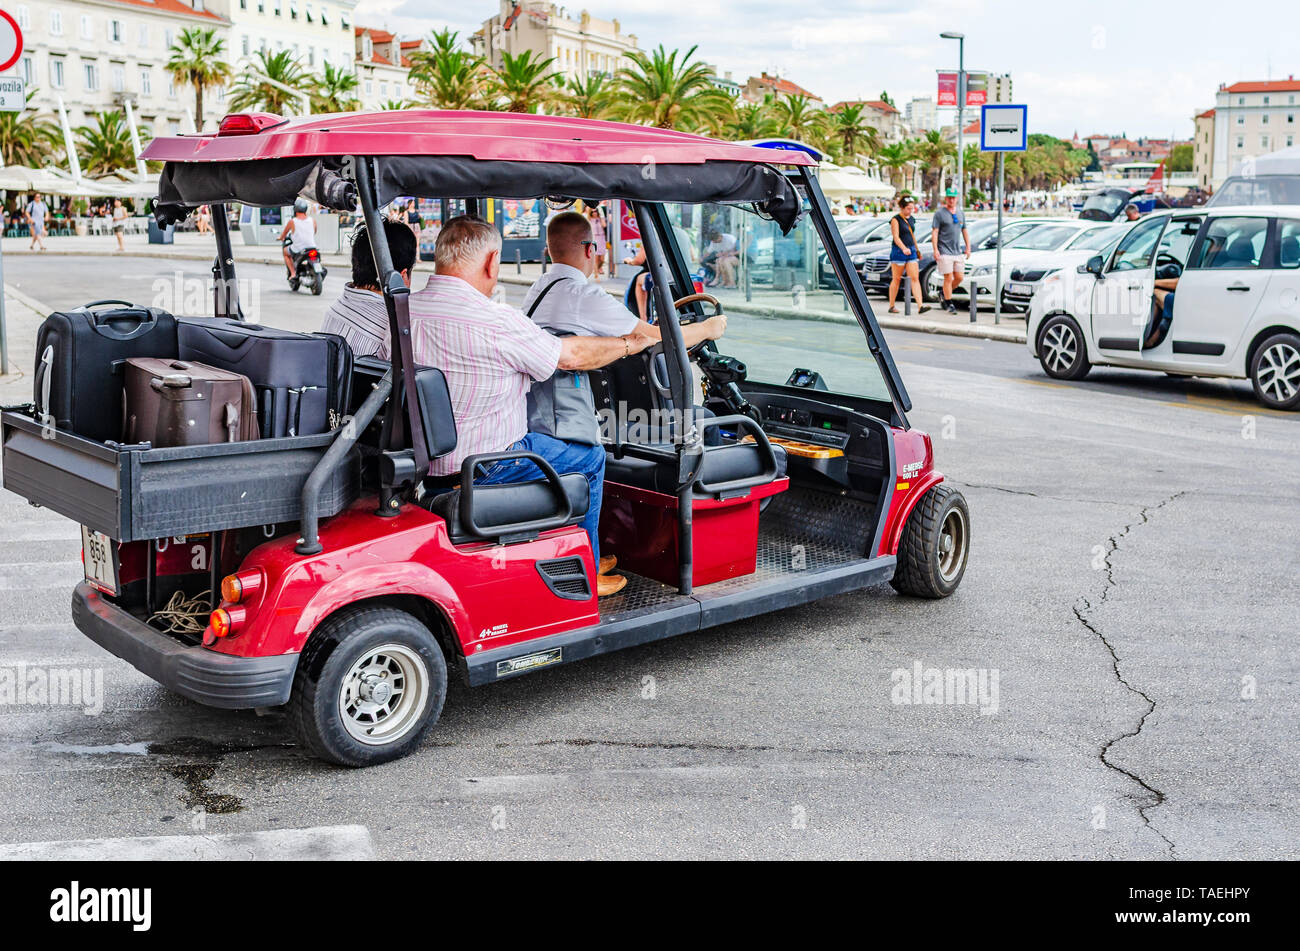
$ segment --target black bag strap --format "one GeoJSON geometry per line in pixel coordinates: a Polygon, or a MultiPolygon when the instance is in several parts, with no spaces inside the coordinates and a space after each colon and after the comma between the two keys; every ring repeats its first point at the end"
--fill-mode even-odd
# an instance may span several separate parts
{"type": "Polygon", "coordinates": [[[572,279],[565,276],[563,276],[553,281],[541,290],[536,298],[525,313],[531,319],[537,309],[551,289],[563,281],[572,279]]]}

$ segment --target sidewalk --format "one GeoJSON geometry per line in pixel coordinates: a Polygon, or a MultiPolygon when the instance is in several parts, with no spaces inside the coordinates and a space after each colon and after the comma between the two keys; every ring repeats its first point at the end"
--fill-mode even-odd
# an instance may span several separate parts
{"type": "Polygon", "coordinates": [[[0,375],[0,405],[12,405],[32,401],[31,373],[35,363],[35,343],[39,326],[46,316],[41,304],[6,283],[3,287],[8,349],[8,373],[0,375]]]}
{"type": "MultiPolygon", "coordinates": [[[[146,235],[130,235],[125,238],[126,251],[117,253],[113,236],[67,236],[46,238],[47,252],[27,250],[28,238],[4,239],[4,255],[10,259],[35,254],[81,256],[92,255],[160,259],[212,261],[216,248],[212,235],[177,233],[173,245],[149,244],[146,235]]],[[[1004,316],[1001,324],[995,324],[992,310],[981,310],[975,323],[971,323],[966,309],[953,316],[934,309],[923,316],[886,315],[884,302],[873,298],[872,307],[882,328],[952,335],[1021,343],[1025,340],[1024,317],[1004,316]]],[[[755,289],[750,301],[739,303],[726,302],[729,312],[785,319],[853,322],[840,295],[811,294],[803,307],[791,306],[790,293],[755,289]],[[818,307],[818,296],[825,296],[829,302],[823,307],[818,307]]],[[[540,263],[516,264],[508,259],[502,263],[500,279],[505,284],[529,286],[543,273],[540,263]]],[[[282,255],[279,246],[247,246],[236,237],[233,249],[236,262],[279,263],[282,255]]],[[[606,290],[621,298],[635,268],[619,266],[619,276],[601,281],[606,290]]],[[[340,252],[324,252],[321,256],[327,267],[347,270],[350,266],[350,255],[340,252]]],[[[424,261],[420,269],[428,271],[432,265],[424,261]]],[[[12,327],[9,340],[16,339],[12,327]]]]}

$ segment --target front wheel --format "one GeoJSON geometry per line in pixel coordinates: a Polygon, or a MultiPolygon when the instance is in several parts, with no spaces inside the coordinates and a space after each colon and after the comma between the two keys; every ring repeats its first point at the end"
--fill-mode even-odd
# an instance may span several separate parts
{"type": "Polygon", "coordinates": [[[374,765],[402,757],[415,748],[431,725],[439,718],[446,695],[447,671],[442,651],[430,630],[409,613],[387,607],[362,607],[343,611],[328,619],[313,633],[300,658],[290,705],[290,716],[303,743],[318,757],[339,765],[355,767],[374,765]]]}
{"type": "Polygon", "coordinates": [[[1268,337],[1256,351],[1251,361],[1250,376],[1257,399],[1271,409],[1290,410],[1300,407],[1300,336],[1284,332],[1268,337]]]}
{"type": "Polygon", "coordinates": [[[1048,375],[1056,379],[1077,380],[1083,379],[1091,369],[1082,332],[1077,322],[1069,315],[1057,315],[1047,319],[1039,338],[1038,354],[1041,366],[1048,375]]]}
{"type": "Polygon", "coordinates": [[[898,548],[896,572],[890,584],[901,593],[927,598],[940,598],[950,596],[960,584],[968,559],[970,539],[970,518],[967,503],[960,491],[942,482],[929,489],[912,510],[904,527],[898,548]]]}

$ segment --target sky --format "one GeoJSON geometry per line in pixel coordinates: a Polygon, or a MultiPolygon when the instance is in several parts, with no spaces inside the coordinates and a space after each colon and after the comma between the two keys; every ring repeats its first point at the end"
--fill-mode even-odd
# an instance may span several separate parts
{"type": "MultiPolygon", "coordinates": [[[[827,100],[875,98],[885,89],[900,108],[914,96],[935,96],[935,70],[957,66],[957,42],[938,38],[942,31],[965,32],[966,67],[1012,74],[1015,101],[1029,105],[1029,129],[1069,138],[1074,133],[1191,138],[1194,114],[1212,106],[1219,83],[1300,76],[1300,22],[1293,3],[1265,0],[1152,2],[1148,0],[1093,0],[1085,4],[1019,0],[928,0],[916,3],[880,0],[581,0],[563,5],[574,19],[583,8],[602,19],[618,18],[625,32],[636,34],[641,48],[699,46],[697,56],[741,82],[761,71],[778,72],[827,100]]],[[[360,0],[354,22],[413,35],[449,26],[467,36],[498,11],[492,0],[360,0]]]]}

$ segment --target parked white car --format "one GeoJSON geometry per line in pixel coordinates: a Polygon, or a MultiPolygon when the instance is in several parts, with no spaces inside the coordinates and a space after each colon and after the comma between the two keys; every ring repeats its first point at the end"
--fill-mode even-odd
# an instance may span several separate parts
{"type": "Polygon", "coordinates": [[[1081,229],[1059,250],[1028,255],[1018,260],[1009,269],[1004,266],[1003,301],[1004,310],[1027,311],[1032,300],[1046,282],[1057,280],[1054,276],[1063,270],[1076,268],[1098,253],[1107,254],[1114,249],[1120,238],[1128,230],[1128,224],[1105,223],[1081,229]]]}
{"type": "Polygon", "coordinates": [[[1257,398],[1267,407],[1290,410],[1300,407],[1300,205],[1197,208],[1159,212],[1132,223],[1111,253],[1095,255],[1080,267],[1062,269],[1033,296],[1027,320],[1027,346],[1052,378],[1076,380],[1085,377],[1093,365],[1110,365],[1188,375],[1251,379],[1257,398]]]}
{"type": "MultiPolygon", "coordinates": [[[[1002,276],[1004,285],[1013,268],[1047,258],[1057,253],[1070,250],[1080,241],[1087,247],[1093,244],[1105,230],[1114,226],[1109,224],[1071,219],[1048,219],[1023,232],[1007,238],[1002,247],[1002,276]]],[[[997,278],[997,249],[973,252],[967,263],[968,284],[977,286],[979,296],[991,306],[997,278]]],[[[1024,301],[1013,301],[1004,296],[1003,301],[1004,310],[1023,309],[1024,301]]],[[[958,292],[968,292],[964,285],[958,292]]]]}

